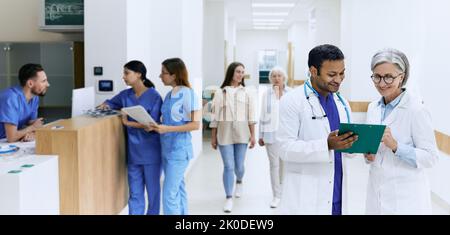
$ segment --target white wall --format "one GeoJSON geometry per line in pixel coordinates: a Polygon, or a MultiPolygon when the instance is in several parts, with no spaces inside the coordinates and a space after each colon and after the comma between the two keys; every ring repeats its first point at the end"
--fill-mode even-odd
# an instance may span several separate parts
{"type": "Polygon", "coordinates": [[[139,60],[143,62],[146,66],[148,71],[151,73],[146,76],[151,80],[154,81],[153,77],[149,76],[154,70],[160,70],[155,68],[151,61],[151,43],[149,43],[151,40],[151,27],[149,27],[149,23],[152,19],[151,18],[152,14],[147,13],[152,6],[152,1],[144,0],[128,0],[126,11],[126,33],[127,37],[126,42],[127,61],[134,60],[139,60]]]}
{"type": "Polygon", "coordinates": [[[203,87],[212,86],[210,85],[220,86],[224,78],[225,65],[224,57],[225,33],[227,28],[225,28],[226,22],[226,13],[224,3],[223,1],[205,1],[204,12],[203,57],[203,70],[204,78],[203,87]]]}
{"type": "Polygon", "coordinates": [[[415,47],[420,51],[417,56],[416,61],[420,62],[418,71],[417,78],[419,87],[427,106],[432,112],[435,128],[450,136],[450,125],[449,121],[450,111],[448,104],[450,97],[450,93],[448,89],[450,86],[450,80],[447,76],[445,70],[450,67],[450,61],[449,57],[450,51],[450,29],[447,22],[450,22],[450,15],[448,14],[450,9],[450,2],[443,0],[434,0],[430,1],[420,1],[418,7],[421,11],[421,17],[417,20],[421,22],[420,27],[422,30],[413,34],[408,38],[420,38],[421,44],[415,47]]]}
{"type": "MultiPolygon", "coordinates": [[[[426,106],[431,110],[434,128],[450,136],[450,126],[449,122],[450,112],[448,102],[450,99],[450,93],[447,91],[450,86],[450,81],[446,76],[445,70],[450,67],[450,61],[448,57],[450,53],[450,29],[447,24],[450,20],[449,10],[450,8],[450,2],[443,0],[434,0],[430,1],[418,1],[417,6],[417,11],[421,13],[417,15],[417,27],[415,32],[407,38],[421,42],[414,46],[415,50],[416,58],[415,58],[417,69],[412,70],[418,72],[415,77],[418,81],[417,86],[425,101],[426,106]]],[[[441,159],[437,165],[430,173],[432,190],[445,201],[450,204],[450,185],[447,180],[450,179],[450,156],[441,154],[441,159]]]]}
{"type": "Polygon", "coordinates": [[[338,46],[340,45],[340,21],[341,11],[340,7],[341,3],[341,0],[316,0],[312,9],[310,9],[309,22],[309,30],[310,44],[311,48],[317,45],[324,44],[332,44],[338,46]]]}
{"type": "Polygon", "coordinates": [[[65,34],[42,31],[39,29],[39,25],[41,1],[35,0],[0,0],[0,42],[38,42],[83,41],[83,33],[78,33],[65,34]]]}
{"type": "MultiPolygon", "coordinates": [[[[279,30],[275,31],[271,30],[238,30],[236,38],[236,60],[244,64],[247,74],[250,74],[250,80],[246,80],[246,86],[259,86],[258,59],[258,51],[268,49],[276,50],[282,52],[278,59],[281,66],[286,70],[287,52],[288,34],[287,30],[279,30]]],[[[220,82],[224,79],[221,77],[220,82]]],[[[220,85],[219,81],[216,82],[220,85]]]]}
{"type": "Polygon", "coordinates": [[[235,57],[234,50],[236,46],[236,35],[237,31],[236,20],[234,19],[228,19],[227,31],[226,40],[228,44],[226,54],[227,52],[227,64],[229,64],[234,61],[235,57]]]}
{"type": "MultiPolygon", "coordinates": [[[[182,0],[183,15],[182,20],[182,57],[189,71],[189,80],[198,97],[199,107],[202,107],[201,104],[203,81],[203,10],[204,4],[203,0],[190,0],[188,1],[182,0]]],[[[202,150],[202,128],[198,131],[192,132],[192,140],[194,151],[194,156],[198,156],[202,150]]]]}
{"type": "Polygon", "coordinates": [[[321,44],[333,44],[339,47],[341,42],[340,37],[341,32],[340,25],[341,17],[340,0],[318,0],[313,2],[308,11],[309,13],[307,21],[292,22],[288,30],[288,41],[293,43],[294,49],[294,80],[303,80],[307,78],[307,74],[309,70],[307,64],[309,51],[314,47],[321,44]]]}
{"type": "MultiPolygon", "coordinates": [[[[106,79],[114,81],[114,92],[117,93],[127,87],[122,80],[123,66],[127,61],[127,21],[126,0],[111,1],[107,0],[86,0],[85,3],[85,87],[96,86],[98,79],[106,79]],[[103,66],[103,76],[93,76],[93,66],[103,66]]],[[[114,94],[103,95],[97,94],[95,102],[97,106],[105,100],[112,97],[114,94]]]]}
{"type": "Polygon", "coordinates": [[[178,57],[182,58],[182,52],[183,42],[182,35],[183,35],[182,24],[183,7],[182,0],[171,0],[165,1],[151,0],[150,18],[147,27],[150,27],[150,31],[151,37],[149,41],[150,47],[150,58],[151,56],[149,78],[154,82],[163,99],[171,87],[164,86],[164,85],[159,77],[161,70],[161,64],[166,58],[178,57]]]}
{"type": "Polygon", "coordinates": [[[294,47],[294,80],[305,80],[308,69],[307,60],[308,62],[308,54],[311,46],[308,40],[308,22],[294,22],[291,26],[288,31],[288,41],[291,42],[294,47]]]}

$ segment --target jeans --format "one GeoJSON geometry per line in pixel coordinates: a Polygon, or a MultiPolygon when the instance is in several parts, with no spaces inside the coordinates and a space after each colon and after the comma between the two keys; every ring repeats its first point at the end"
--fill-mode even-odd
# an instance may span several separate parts
{"type": "Polygon", "coordinates": [[[244,174],[245,169],[244,168],[244,161],[247,148],[247,144],[232,144],[230,145],[219,145],[219,149],[221,154],[224,165],[223,180],[225,191],[227,198],[231,198],[233,193],[234,179],[234,175],[236,175],[238,181],[242,181],[244,174]]]}

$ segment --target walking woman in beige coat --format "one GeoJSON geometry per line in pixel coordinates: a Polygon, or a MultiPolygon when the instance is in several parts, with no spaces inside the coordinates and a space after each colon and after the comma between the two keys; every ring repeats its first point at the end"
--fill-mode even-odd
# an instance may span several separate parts
{"type": "Polygon", "coordinates": [[[233,205],[233,187],[236,199],[242,196],[242,182],[244,175],[244,163],[247,147],[253,148],[255,144],[255,134],[254,127],[256,123],[254,109],[255,95],[245,87],[244,78],[245,69],[243,64],[238,62],[233,62],[228,67],[223,84],[215,93],[212,105],[212,119],[210,126],[212,129],[212,137],[211,144],[214,149],[219,148],[224,164],[223,180],[226,196],[226,201],[223,210],[228,213],[231,212],[233,205]],[[237,179],[235,180],[235,174],[237,179]]]}

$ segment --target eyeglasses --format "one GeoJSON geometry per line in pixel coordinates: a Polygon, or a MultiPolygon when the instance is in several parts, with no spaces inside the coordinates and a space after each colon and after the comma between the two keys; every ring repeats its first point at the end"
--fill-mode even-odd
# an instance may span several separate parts
{"type": "Polygon", "coordinates": [[[377,84],[381,82],[382,78],[386,84],[392,84],[396,78],[405,73],[401,73],[396,76],[391,76],[393,75],[388,74],[384,76],[381,76],[377,74],[372,74],[371,77],[373,81],[373,82],[377,84]]]}
{"type": "Polygon", "coordinates": [[[327,117],[327,116],[323,109],[321,105],[318,105],[322,108],[320,108],[322,115],[316,115],[315,111],[312,104],[311,105],[310,96],[311,92],[306,98],[310,107],[311,107],[312,115],[312,119],[314,120],[318,119],[322,119],[326,117],[327,117]]]}

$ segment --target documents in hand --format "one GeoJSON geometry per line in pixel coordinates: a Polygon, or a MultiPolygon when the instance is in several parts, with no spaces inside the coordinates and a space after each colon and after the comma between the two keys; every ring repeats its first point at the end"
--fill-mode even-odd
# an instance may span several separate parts
{"type": "Polygon", "coordinates": [[[352,147],[347,149],[337,150],[341,152],[352,153],[367,153],[376,154],[377,152],[386,126],[384,125],[355,124],[340,123],[339,131],[339,135],[349,132],[353,132],[353,134],[358,136],[358,140],[353,143],[352,147]]]}
{"type": "Polygon", "coordinates": [[[122,111],[132,118],[138,122],[142,124],[147,125],[150,123],[157,125],[157,124],[155,121],[149,114],[141,105],[137,105],[137,106],[122,108],[122,111]]]}

